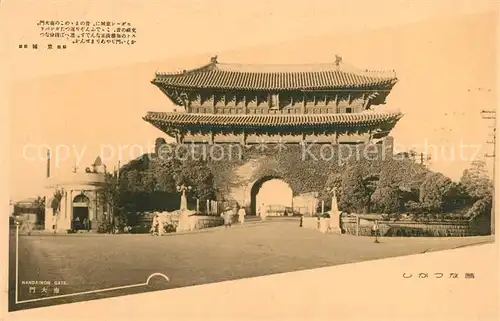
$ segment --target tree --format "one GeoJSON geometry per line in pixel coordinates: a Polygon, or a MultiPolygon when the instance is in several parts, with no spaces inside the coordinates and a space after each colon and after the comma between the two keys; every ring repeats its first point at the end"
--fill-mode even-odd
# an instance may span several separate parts
{"type": "Polygon", "coordinates": [[[142,180],[144,171],[142,170],[133,169],[131,170],[123,173],[128,184],[127,185],[127,189],[132,192],[142,192],[144,191],[144,187],[143,182],[142,180]]]}
{"type": "Polygon", "coordinates": [[[150,165],[148,169],[154,175],[155,179],[155,185],[154,190],[163,192],[172,193],[176,193],[176,183],[175,178],[178,174],[178,164],[172,160],[166,159],[156,158],[150,165]]]}
{"type": "Polygon", "coordinates": [[[318,197],[321,201],[324,201],[325,205],[325,210],[331,209],[332,193],[331,189],[335,189],[337,200],[340,200],[342,197],[342,174],[333,170],[329,175],[323,189],[320,193],[318,197]]]}
{"type": "Polygon", "coordinates": [[[155,154],[158,155],[159,151],[161,147],[161,146],[166,144],[166,140],[164,138],[158,137],[155,141],[155,154]]]}
{"type": "Polygon", "coordinates": [[[388,214],[397,213],[401,212],[402,206],[404,204],[400,187],[394,184],[389,185],[377,188],[373,194],[371,199],[374,206],[374,210],[379,212],[388,214]]]}
{"type": "MultiPolygon", "coordinates": [[[[188,196],[188,200],[193,207],[193,195],[205,204],[207,200],[215,199],[215,185],[212,171],[209,167],[207,161],[194,159],[188,155],[184,158],[179,154],[180,158],[166,157],[146,157],[149,155],[144,155],[124,165],[121,171],[119,184],[121,196],[120,199],[120,206],[124,209],[121,211],[134,213],[146,211],[171,211],[178,208],[180,199],[176,186],[182,183],[186,185],[192,186],[192,190],[188,196]]],[[[180,150],[179,153],[184,153],[184,150],[180,150]]]]}
{"type": "Polygon", "coordinates": [[[112,226],[121,227],[127,223],[127,218],[126,214],[124,210],[124,205],[123,192],[121,186],[119,182],[119,178],[118,173],[106,173],[105,178],[104,185],[102,190],[103,194],[103,198],[104,204],[107,209],[108,215],[107,219],[111,218],[111,220],[106,222],[102,222],[102,226],[98,229],[103,232],[109,231],[110,228],[109,223],[112,226]]]}
{"type": "Polygon", "coordinates": [[[369,192],[364,183],[362,173],[360,167],[355,165],[349,165],[345,171],[342,176],[342,183],[341,181],[342,192],[339,204],[340,209],[350,212],[355,212],[359,213],[366,212],[368,207],[369,201],[369,192]]]}
{"type": "Polygon", "coordinates": [[[191,186],[193,188],[192,192],[201,202],[205,202],[207,200],[214,199],[215,196],[214,179],[213,175],[206,163],[206,161],[196,160],[187,160],[181,165],[180,174],[178,177],[179,183],[191,186]]]}
{"type": "Polygon", "coordinates": [[[402,158],[404,159],[390,159],[382,162],[380,170],[379,179],[376,188],[371,197],[372,204],[375,211],[389,214],[404,211],[404,204],[410,201],[417,201],[420,186],[423,181],[428,170],[420,164],[416,164],[410,159],[402,158]]]}
{"type": "Polygon", "coordinates": [[[446,205],[448,204],[450,196],[455,192],[455,186],[449,178],[440,173],[432,172],[427,175],[424,181],[420,187],[420,203],[426,204],[426,205],[431,212],[438,213],[443,213],[446,209],[446,205]]]}
{"type": "Polygon", "coordinates": [[[37,217],[37,223],[40,224],[44,224],[41,222],[44,222],[45,218],[45,203],[46,199],[47,198],[38,196],[33,202],[33,205],[32,205],[35,211],[35,213],[37,217]]]}
{"type": "Polygon", "coordinates": [[[63,198],[64,192],[62,189],[56,189],[54,192],[52,201],[51,203],[51,207],[53,211],[53,215],[57,215],[58,214],[60,210],[60,206],[62,198],[63,198]]]}
{"type": "Polygon", "coordinates": [[[467,216],[470,218],[474,218],[483,215],[490,216],[492,208],[492,195],[490,194],[481,199],[476,201],[467,212],[467,216]]]}
{"type": "Polygon", "coordinates": [[[470,204],[471,204],[478,200],[488,196],[492,194],[493,184],[489,177],[486,169],[486,165],[484,161],[473,161],[470,169],[465,169],[461,178],[460,183],[470,198],[470,204]]]}

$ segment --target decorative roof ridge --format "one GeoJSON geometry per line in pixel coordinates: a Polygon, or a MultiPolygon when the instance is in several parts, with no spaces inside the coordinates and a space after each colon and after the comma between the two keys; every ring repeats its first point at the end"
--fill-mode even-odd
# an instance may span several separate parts
{"type": "Polygon", "coordinates": [[[216,56],[214,56],[209,63],[200,67],[191,69],[174,72],[156,72],[156,77],[170,77],[181,76],[194,73],[211,71],[215,70],[231,72],[258,73],[292,73],[315,72],[338,71],[346,73],[351,73],[358,74],[374,78],[392,78],[396,79],[396,73],[394,69],[389,69],[385,70],[379,69],[362,69],[343,63],[341,57],[336,56],[337,60],[335,62],[321,63],[295,64],[255,64],[233,63],[219,63],[216,56]]]}
{"type": "Polygon", "coordinates": [[[187,74],[201,72],[210,71],[214,69],[217,63],[217,62],[212,59],[212,61],[208,64],[199,67],[186,70],[186,69],[180,71],[168,72],[156,72],[155,75],[157,77],[165,77],[178,76],[182,76],[187,74]]]}
{"type": "Polygon", "coordinates": [[[353,73],[360,74],[372,77],[389,78],[396,78],[396,74],[394,69],[389,69],[385,70],[381,69],[360,69],[343,64],[338,66],[333,63],[320,63],[298,64],[253,64],[231,63],[218,63],[214,66],[217,70],[238,72],[257,73],[286,73],[309,72],[314,72],[337,71],[348,73],[353,73]],[[255,67],[255,71],[251,69],[255,67]],[[294,70],[286,70],[290,68],[294,70]]]}

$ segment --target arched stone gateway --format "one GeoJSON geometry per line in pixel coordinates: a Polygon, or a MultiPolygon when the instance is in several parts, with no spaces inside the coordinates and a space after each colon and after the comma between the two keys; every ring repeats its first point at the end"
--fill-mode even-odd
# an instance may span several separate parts
{"type": "MultiPolygon", "coordinates": [[[[320,158],[322,145],[314,145],[309,149],[310,157],[306,159],[303,158],[303,146],[297,145],[290,145],[280,151],[276,146],[270,145],[263,151],[257,146],[245,147],[242,158],[219,161],[208,159],[208,165],[213,175],[216,187],[225,201],[233,202],[245,207],[249,215],[257,214],[256,197],[259,188],[268,181],[274,179],[282,180],[293,190],[293,212],[307,215],[315,212],[319,205],[318,196],[326,184],[329,173],[341,170],[349,156],[355,159],[356,155],[362,155],[363,148],[369,148],[365,145],[359,145],[342,145],[336,146],[338,151],[336,158],[330,159],[320,158]]],[[[384,142],[375,145],[379,159],[383,159],[384,155],[392,155],[392,143],[388,145],[384,142]]],[[[231,148],[221,143],[220,147],[231,148]]]]}
{"type": "Polygon", "coordinates": [[[271,215],[281,215],[288,211],[291,211],[293,206],[293,191],[289,184],[279,176],[275,175],[266,175],[251,183],[249,188],[250,212],[251,215],[258,215],[258,209],[261,204],[267,207],[267,212],[271,215]],[[266,185],[268,185],[267,191],[263,191],[266,189],[266,185]]]}

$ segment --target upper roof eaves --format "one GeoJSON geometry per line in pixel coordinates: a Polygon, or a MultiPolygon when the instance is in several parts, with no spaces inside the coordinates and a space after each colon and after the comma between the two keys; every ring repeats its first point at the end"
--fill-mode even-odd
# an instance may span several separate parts
{"type": "Polygon", "coordinates": [[[263,65],[219,63],[216,56],[211,58],[211,62],[198,68],[172,73],[157,72],[152,83],[173,86],[194,87],[236,88],[241,89],[274,89],[295,89],[322,88],[382,86],[393,86],[398,80],[394,70],[362,70],[340,63],[341,59],[335,63],[285,65],[263,65]]]}

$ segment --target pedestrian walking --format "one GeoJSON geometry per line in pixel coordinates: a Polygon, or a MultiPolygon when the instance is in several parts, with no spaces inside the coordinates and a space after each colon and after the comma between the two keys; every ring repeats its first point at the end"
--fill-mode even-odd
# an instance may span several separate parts
{"type": "Polygon", "coordinates": [[[240,225],[243,225],[244,223],[246,212],[244,208],[245,207],[240,207],[239,211],[238,212],[238,218],[240,225]]]}
{"type": "Polygon", "coordinates": [[[224,211],[221,215],[223,217],[224,221],[225,228],[231,227],[231,223],[233,214],[233,210],[229,207],[226,207],[224,211]]]}
{"type": "Polygon", "coordinates": [[[155,213],[153,217],[151,230],[150,231],[152,236],[153,236],[157,235],[158,221],[158,215],[155,213]]]}
{"type": "Polygon", "coordinates": [[[164,231],[164,223],[162,219],[163,218],[160,218],[158,214],[156,214],[157,222],[157,230],[158,236],[162,236],[164,231]]]}
{"type": "Polygon", "coordinates": [[[372,226],[372,230],[371,232],[372,236],[379,236],[379,231],[378,222],[376,221],[375,220],[372,226]]]}
{"type": "Polygon", "coordinates": [[[259,214],[261,218],[261,220],[265,220],[267,215],[267,211],[266,207],[264,203],[262,203],[259,209],[259,214]]]}

